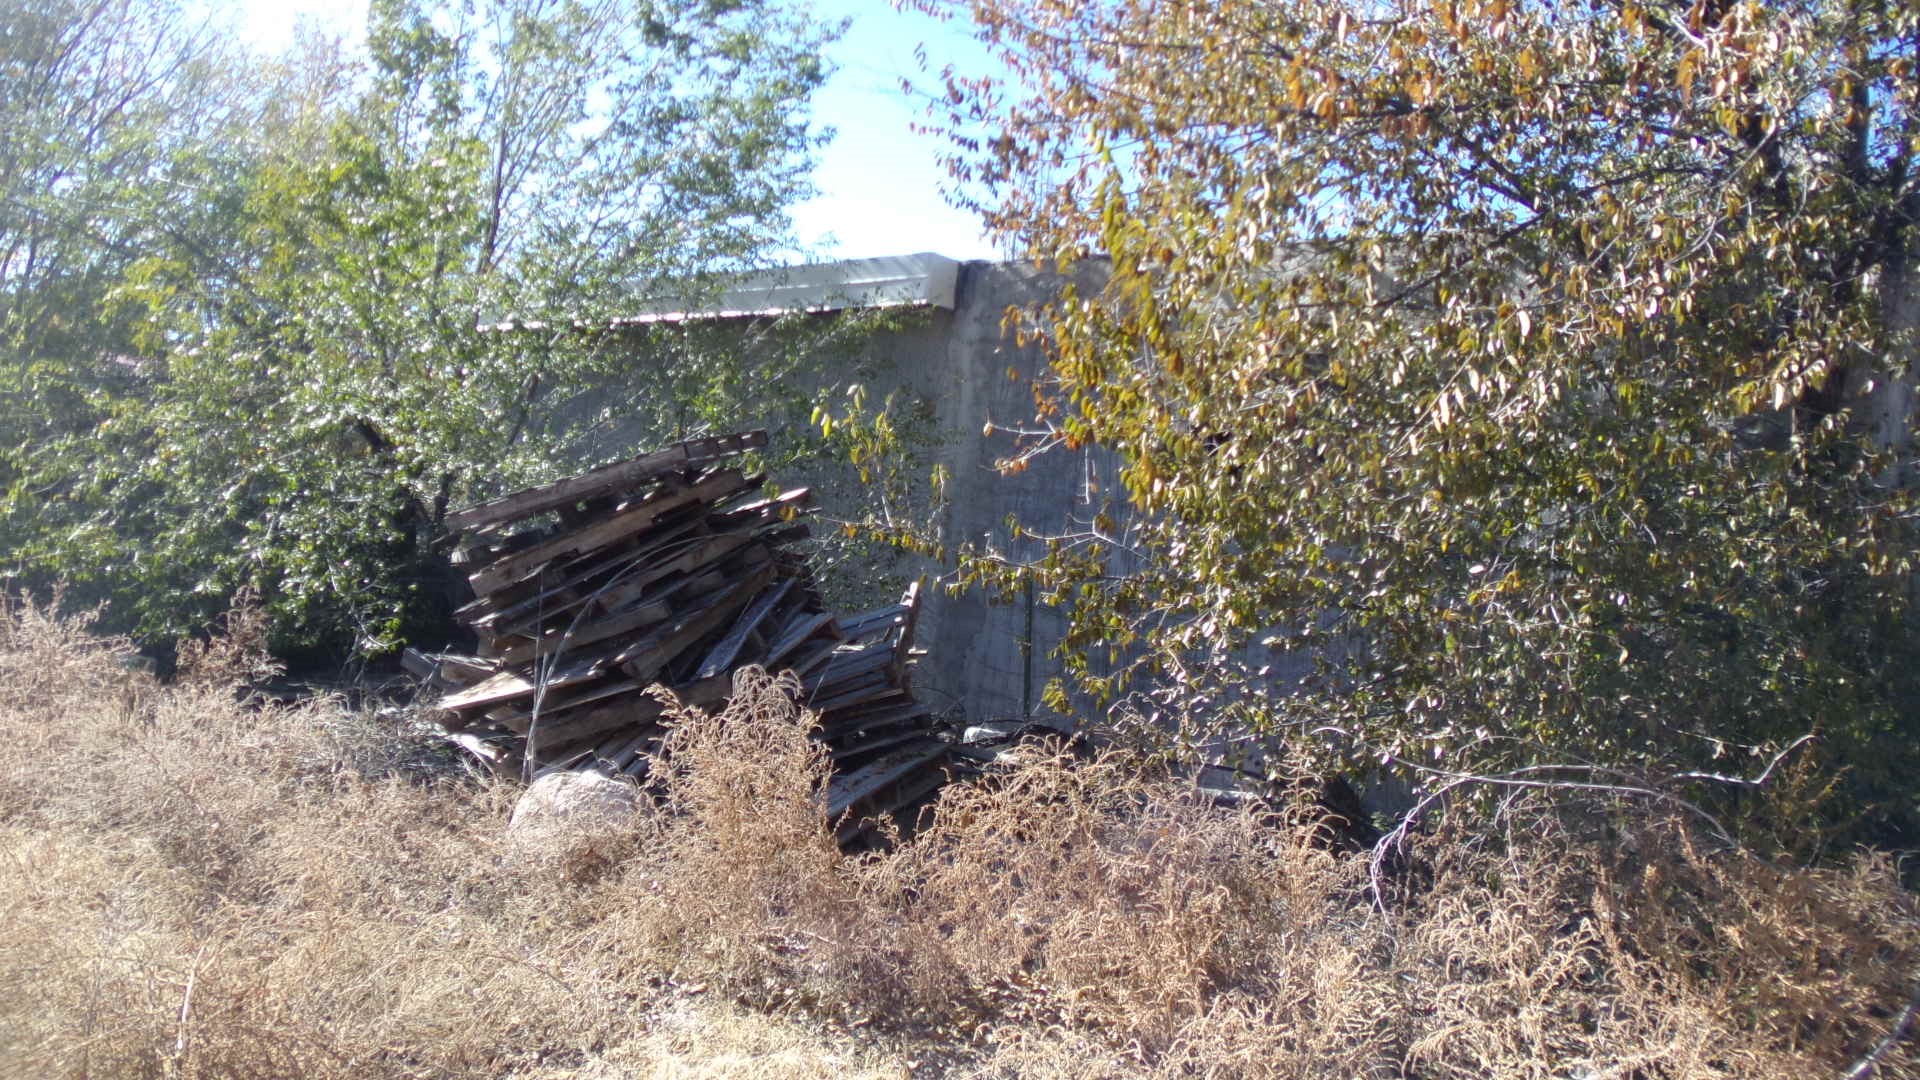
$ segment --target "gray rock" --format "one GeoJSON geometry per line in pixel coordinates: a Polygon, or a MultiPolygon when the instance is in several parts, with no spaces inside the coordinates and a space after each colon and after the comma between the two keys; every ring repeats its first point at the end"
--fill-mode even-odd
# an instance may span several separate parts
{"type": "Polygon", "coordinates": [[[627,780],[610,778],[597,772],[563,770],[545,773],[536,778],[518,800],[510,816],[508,828],[510,834],[545,832],[562,827],[599,827],[618,824],[631,818],[641,809],[641,793],[636,785],[627,780]]]}

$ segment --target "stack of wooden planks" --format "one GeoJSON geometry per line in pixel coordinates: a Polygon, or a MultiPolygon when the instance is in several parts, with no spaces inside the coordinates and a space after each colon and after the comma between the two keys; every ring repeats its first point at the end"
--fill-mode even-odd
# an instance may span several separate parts
{"type": "Polygon", "coordinates": [[[500,771],[528,775],[559,767],[640,776],[659,743],[664,706],[650,687],[666,686],[685,704],[712,709],[726,702],[735,669],[750,665],[797,674],[835,766],[827,807],[846,844],[856,842],[878,816],[919,804],[945,781],[949,743],[935,735],[931,712],[914,698],[908,673],[920,596],[916,583],[898,603],[853,616],[827,613],[796,543],[809,535],[802,517],[813,509],[806,488],[768,495],[766,477],[741,471],[735,458],[766,445],[765,431],[693,440],[452,513],[447,521],[460,537],[455,560],[465,567],[476,598],[456,614],[478,636],[478,656],[410,654],[408,666],[450,690],[435,712],[448,737],[500,771]]]}

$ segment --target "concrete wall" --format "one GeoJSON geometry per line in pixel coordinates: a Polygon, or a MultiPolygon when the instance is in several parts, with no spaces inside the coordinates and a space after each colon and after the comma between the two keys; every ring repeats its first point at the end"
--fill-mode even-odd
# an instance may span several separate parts
{"type": "MultiPolygon", "coordinates": [[[[949,335],[941,355],[914,359],[905,372],[930,388],[944,439],[937,452],[952,474],[951,499],[941,524],[950,546],[971,540],[1023,561],[1044,555],[1044,542],[1010,535],[1009,516],[1045,536],[1087,527],[1105,493],[1119,494],[1118,458],[1106,452],[1057,447],[1036,458],[1025,471],[1003,477],[994,468],[995,462],[1015,449],[1011,435],[982,435],[986,423],[1027,427],[1034,413],[1034,382],[1044,371],[1045,357],[1037,345],[1017,346],[1001,328],[1007,308],[1048,299],[1064,283],[1057,277],[1018,264],[970,263],[963,268],[949,335]]],[[[1065,631],[1064,613],[1026,593],[1003,605],[981,594],[941,597],[927,611],[925,683],[959,694],[972,718],[1014,717],[1038,709],[1041,690],[1057,672],[1059,663],[1048,655],[1065,631]]],[[[1082,270],[1083,287],[1105,275],[1101,263],[1082,270]]]]}
{"type": "MultiPolygon", "coordinates": [[[[898,390],[894,411],[905,424],[921,482],[937,463],[949,473],[948,501],[929,523],[950,552],[969,540],[1023,561],[1043,554],[1043,543],[1011,537],[1009,515],[1041,533],[1058,533],[1092,517],[1089,490],[1119,493],[1111,455],[1054,449],[1018,475],[1000,476],[993,465],[1015,448],[1009,434],[982,435],[986,422],[1024,427],[1034,415],[1033,385],[1046,363],[1038,346],[1018,347],[1001,328],[1008,308],[1043,302],[1057,293],[1067,279],[1020,264],[974,261],[959,266],[953,310],[930,307],[905,318],[903,326],[866,337],[855,352],[825,352],[780,376],[760,375],[756,388],[768,403],[758,415],[741,415],[738,425],[768,427],[776,456],[818,443],[805,402],[855,381],[867,388],[870,410],[898,390]]],[[[914,678],[935,708],[957,707],[967,720],[1014,718],[1037,708],[1041,691],[1059,667],[1047,654],[1065,631],[1062,613],[1023,595],[1006,604],[976,592],[953,598],[937,587],[926,591],[917,641],[927,651],[914,678]]],[[[649,397],[669,391],[656,386],[643,339],[636,338],[631,379],[582,396],[567,415],[571,421],[607,414],[574,453],[584,461],[605,461],[638,453],[677,437],[649,405],[649,397]]],[[[951,571],[911,555],[882,551],[819,564],[822,591],[838,610],[855,610],[896,600],[903,583],[922,573],[937,579],[951,571]]],[[[824,532],[838,519],[861,519],[874,503],[844,459],[781,466],[774,477],[783,485],[814,488],[824,532]]],[[[765,320],[727,319],[700,328],[722,336],[722,349],[753,367],[767,348],[765,320]]],[[[1104,263],[1089,263],[1076,275],[1092,287],[1105,275],[1104,263]]],[[[843,316],[823,313],[806,319],[833,320],[843,316]]]]}
{"type": "MultiPolygon", "coordinates": [[[[873,402],[896,388],[921,401],[929,420],[922,438],[927,467],[943,463],[951,476],[948,502],[933,524],[950,551],[969,541],[1020,559],[1038,558],[1045,545],[1032,539],[1015,540],[1007,525],[1009,515],[1041,533],[1066,531],[1091,518],[1100,491],[1118,491],[1115,460],[1108,454],[1055,448],[1019,475],[1001,476],[993,466],[1015,447],[1009,434],[982,435],[987,422],[1024,427],[1034,414],[1033,383],[1044,369],[1045,357],[1037,345],[1018,346],[1001,327],[1008,308],[1041,302],[1058,293],[1064,279],[1020,264],[975,261],[961,266],[953,311],[934,310],[922,326],[877,337],[868,347],[864,365],[873,402]]],[[[927,651],[915,679],[937,706],[957,704],[970,720],[1014,717],[1037,708],[1042,688],[1059,666],[1047,655],[1065,630],[1062,613],[1022,594],[1004,603],[974,591],[956,598],[937,588],[926,598],[918,640],[927,651]]],[[[830,516],[837,500],[858,494],[826,484],[821,499],[830,516]]],[[[1089,285],[1104,274],[1104,265],[1092,263],[1079,274],[1089,285]]],[[[916,567],[904,562],[894,572],[911,573],[916,567]]],[[[937,576],[943,567],[918,566],[937,576]]]]}
{"type": "MultiPolygon", "coordinates": [[[[1126,524],[1118,456],[1107,451],[1053,447],[1015,475],[1001,475],[994,465],[1017,449],[1014,435],[982,433],[985,426],[1027,427],[1035,414],[1035,382],[1045,374],[1046,355],[1036,344],[1017,345],[1003,326],[1009,309],[1045,303],[1071,280],[1084,291],[1096,290],[1106,278],[1105,262],[1087,262],[1068,278],[1020,263],[976,261],[959,264],[953,308],[924,308],[899,327],[861,339],[856,352],[822,353],[800,369],[783,368],[785,385],[763,376],[765,408],[737,419],[739,426],[767,426],[778,458],[817,442],[805,402],[855,381],[865,386],[870,410],[898,391],[892,412],[903,421],[920,479],[938,463],[949,474],[948,501],[939,509],[918,508],[950,553],[968,542],[1020,562],[1036,561],[1046,553],[1044,540],[1013,537],[1009,518],[1041,537],[1084,530],[1103,507],[1126,524]]],[[[904,583],[923,573],[936,583],[925,595],[917,643],[926,650],[915,679],[936,708],[954,707],[968,720],[1008,719],[1040,713],[1043,690],[1061,666],[1050,654],[1066,632],[1066,613],[1037,596],[995,597],[977,589],[954,597],[937,583],[952,578],[952,568],[888,550],[849,553],[829,545],[818,552],[821,589],[835,610],[854,611],[893,601],[904,583]]],[[[814,488],[824,533],[839,520],[861,520],[874,506],[874,497],[842,458],[779,467],[777,481],[814,488]]],[[[629,456],[677,437],[637,406],[602,429],[580,456],[597,461],[629,456]]],[[[1310,653],[1260,645],[1258,636],[1231,656],[1250,672],[1263,672],[1270,689],[1297,686],[1314,668],[1310,653]]],[[[723,335],[722,350],[751,364],[766,347],[763,322],[724,319],[707,328],[723,335]]],[[[647,374],[636,366],[632,386],[610,387],[594,404],[628,399],[647,374]]],[[[806,318],[840,320],[836,313],[806,318]]]]}

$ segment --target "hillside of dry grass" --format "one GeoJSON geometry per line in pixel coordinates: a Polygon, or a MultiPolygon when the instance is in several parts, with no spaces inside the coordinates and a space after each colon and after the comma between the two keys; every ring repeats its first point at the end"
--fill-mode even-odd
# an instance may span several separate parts
{"type": "MultiPolygon", "coordinates": [[[[510,839],[503,827],[515,790],[439,764],[392,727],[323,700],[296,707],[242,703],[227,677],[249,662],[241,648],[195,656],[182,682],[162,688],[118,662],[119,645],[30,606],[0,618],[0,1077],[226,1077],[1105,1076],[1792,1078],[1839,1076],[1882,1042],[1909,999],[1920,958],[1920,913],[1883,858],[1818,870],[1783,869],[1698,845],[1676,824],[1617,822],[1587,838],[1543,813],[1503,837],[1424,837],[1386,912],[1369,903],[1365,860],[1328,854],[1303,826],[1211,806],[1115,757],[1087,763],[1040,753],[999,781],[950,791],[932,827],[886,856],[843,857],[821,827],[817,796],[826,763],[776,683],[754,681],[720,718],[681,718],[657,811],[629,826],[510,839]]],[[[1871,1076],[1920,1076],[1920,1054],[1902,1041],[1873,1059],[1871,1076]]]]}

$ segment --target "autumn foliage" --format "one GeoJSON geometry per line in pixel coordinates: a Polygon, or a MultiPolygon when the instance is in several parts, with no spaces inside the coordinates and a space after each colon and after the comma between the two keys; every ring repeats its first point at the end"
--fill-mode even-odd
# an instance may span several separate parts
{"type": "Polygon", "coordinates": [[[1031,569],[978,560],[980,577],[1029,574],[1076,615],[1067,655],[1081,692],[1202,746],[1250,735],[1319,753],[1327,766],[1393,771],[1430,785],[1434,768],[1493,771],[1547,762],[1751,777],[1778,749],[1811,732],[1818,746],[1795,800],[1850,837],[1913,835],[1915,671],[1911,436],[1920,135],[1911,5],[1840,2],[1420,2],[931,0],[919,6],[973,20],[1009,74],[984,80],[953,72],[932,121],[952,135],[954,174],[994,222],[1041,260],[1110,259],[1110,281],[1023,316],[1054,354],[1030,435],[1007,452],[1013,468],[1031,454],[1093,444],[1124,456],[1126,490],[1031,569]],[[1271,685],[1259,671],[1286,652],[1317,658],[1305,685],[1271,685]]]}

